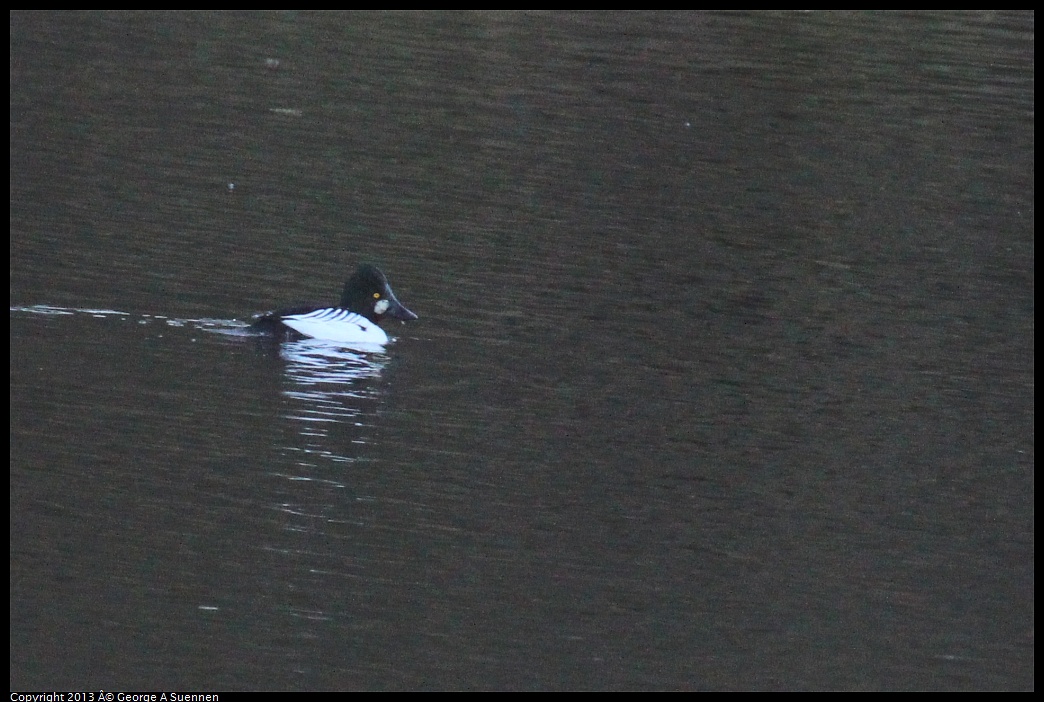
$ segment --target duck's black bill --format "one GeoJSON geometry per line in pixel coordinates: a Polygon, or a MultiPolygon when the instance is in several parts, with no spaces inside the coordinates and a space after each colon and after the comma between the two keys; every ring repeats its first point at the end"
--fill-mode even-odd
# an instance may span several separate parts
{"type": "Polygon", "coordinates": [[[388,310],[386,311],[385,316],[403,321],[403,322],[416,320],[419,317],[414,313],[406,308],[396,300],[394,300],[388,310]]]}

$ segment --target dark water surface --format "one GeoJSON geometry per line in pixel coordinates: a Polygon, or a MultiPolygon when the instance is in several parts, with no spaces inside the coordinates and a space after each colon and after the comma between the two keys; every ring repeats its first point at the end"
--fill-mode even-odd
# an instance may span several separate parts
{"type": "Polygon", "coordinates": [[[22,13],[11,14],[11,689],[1029,689],[1033,687],[1034,14],[706,14],[22,13]],[[396,340],[383,355],[297,343],[277,348],[235,333],[233,320],[286,303],[336,299],[345,275],[361,260],[378,263],[419,322],[387,327],[396,340]]]}

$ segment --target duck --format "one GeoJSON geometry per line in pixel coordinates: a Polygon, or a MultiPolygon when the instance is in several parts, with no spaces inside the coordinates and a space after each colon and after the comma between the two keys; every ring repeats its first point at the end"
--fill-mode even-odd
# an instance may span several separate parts
{"type": "Polygon", "coordinates": [[[389,340],[388,335],[378,324],[389,317],[404,322],[419,318],[398,301],[385,276],[376,266],[364,262],[345,283],[339,306],[303,305],[255,316],[251,325],[253,331],[265,335],[297,340],[307,338],[350,344],[385,345],[389,340]]]}

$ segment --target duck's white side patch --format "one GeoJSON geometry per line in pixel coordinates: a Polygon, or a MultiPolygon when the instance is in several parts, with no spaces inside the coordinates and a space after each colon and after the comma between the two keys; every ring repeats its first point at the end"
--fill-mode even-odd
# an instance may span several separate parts
{"type": "Polygon", "coordinates": [[[281,319],[285,325],[306,336],[317,339],[348,343],[358,343],[385,344],[389,341],[386,333],[379,327],[360,315],[342,308],[325,308],[305,314],[285,316],[281,319]]]}

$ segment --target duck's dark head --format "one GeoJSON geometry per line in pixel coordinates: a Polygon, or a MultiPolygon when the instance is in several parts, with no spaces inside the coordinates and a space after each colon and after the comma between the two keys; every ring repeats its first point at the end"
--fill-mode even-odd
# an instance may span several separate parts
{"type": "Polygon", "coordinates": [[[403,306],[396,298],[384,274],[373,264],[362,264],[345,284],[341,300],[341,306],[358,313],[375,323],[387,318],[397,319],[404,322],[418,319],[418,316],[403,306]]]}

